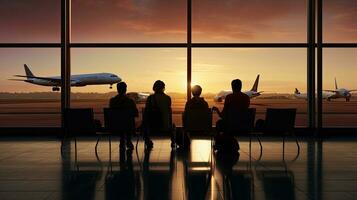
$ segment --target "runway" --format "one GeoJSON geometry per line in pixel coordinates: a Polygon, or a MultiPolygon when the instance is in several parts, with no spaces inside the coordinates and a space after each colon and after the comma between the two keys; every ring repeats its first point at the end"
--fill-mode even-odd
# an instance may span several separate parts
{"type": "MultiPolygon", "coordinates": [[[[37,100],[31,99],[29,100],[0,100],[0,127],[56,127],[60,126],[60,100],[37,100]]],[[[324,113],[323,118],[323,124],[327,127],[341,126],[348,127],[352,127],[357,125],[357,100],[354,99],[348,103],[342,100],[335,100],[330,102],[324,101],[323,106],[324,113]]],[[[266,108],[297,108],[296,127],[303,127],[307,126],[307,100],[287,99],[251,99],[251,107],[257,108],[257,114],[256,119],[264,118],[266,108]]],[[[103,120],[103,108],[108,106],[108,100],[99,99],[97,100],[71,100],[71,107],[76,108],[93,108],[95,113],[95,118],[103,120]]],[[[172,103],[173,115],[173,121],[178,126],[182,126],[181,116],[186,100],[183,98],[174,98],[172,103]]],[[[206,99],[211,107],[216,106],[221,109],[223,107],[223,103],[217,103],[210,99],[206,99]]],[[[144,103],[139,103],[137,106],[140,112],[144,106],[144,103]]],[[[215,122],[218,118],[217,114],[213,114],[213,122],[215,122]]],[[[140,116],[137,123],[139,124],[141,116],[140,116]]]]}

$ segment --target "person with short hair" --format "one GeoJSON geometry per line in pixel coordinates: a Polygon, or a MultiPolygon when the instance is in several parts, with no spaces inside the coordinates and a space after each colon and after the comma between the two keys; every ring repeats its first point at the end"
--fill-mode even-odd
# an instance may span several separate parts
{"type": "MultiPolygon", "coordinates": [[[[145,106],[145,110],[147,118],[145,120],[146,128],[151,127],[148,129],[152,129],[152,124],[149,123],[158,123],[154,120],[159,121],[160,127],[155,127],[154,126],[155,130],[148,130],[151,131],[156,131],[162,133],[168,133],[173,130],[172,129],[172,118],[171,97],[164,93],[165,89],[165,84],[162,80],[158,80],[154,82],[153,88],[154,94],[151,94],[147,99],[145,106]],[[157,114],[159,111],[160,115],[161,116],[157,116],[157,119],[153,119],[152,116],[148,116],[153,113],[154,109],[155,110],[157,114]]],[[[146,147],[150,149],[151,148],[153,147],[153,143],[150,138],[147,132],[148,131],[145,131],[144,140],[145,138],[145,143],[146,147]]],[[[173,139],[171,136],[171,140],[173,140],[173,139]]],[[[172,141],[172,146],[174,141],[172,141]]]]}
{"type": "Polygon", "coordinates": [[[222,111],[221,113],[217,107],[213,107],[212,109],[217,112],[219,116],[223,119],[224,119],[227,112],[227,110],[233,111],[237,111],[237,112],[248,109],[250,105],[250,100],[249,96],[241,91],[242,85],[242,83],[240,79],[234,79],[236,80],[232,80],[231,84],[232,90],[232,94],[227,95],[225,99],[224,106],[222,111]]]}
{"type": "Polygon", "coordinates": [[[217,112],[217,114],[222,118],[216,122],[216,129],[218,133],[215,137],[215,142],[214,149],[220,149],[224,151],[227,147],[232,151],[239,150],[239,144],[233,137],[226,133],[225,126],[225,121],[230,113],[235,112],[233,113],[237,113],[248,110],[250,104],[250,100],[249,96],[241,91],[242,83],[240,79],[236,79],[231,81],[232,94],[227,95],[225,99],[224,106],[222,112],[216,107],[213,107],[212,110],[217,112]]]}
{"type": "MultiPolygon", "coordinates": [[[[124,82],[119,82],[117,85],[117,90],[118,94],[115,97],[111,98],[109,104],[109,108],[123,109],[128,110],[131,112],[134,117],[138,117],[138,110],[134,101],[126,95],[127,88],[127,84],[124,82]]],[[[131,132],[130,134],[129,132],[124,135],[123,133],[120,137],[120,147],[124,149],[125,145],[124,142],[126,137],[126,145],[128,149],[133,149],[133,145],[131,141],[131,132]]]]}
{"type": "Polygon", "coordinates": [[[185,111],[189,110],[194,109],[208,110],[209,108],[208,104],[204,99],[203,97],[200,97],[202,90],[201,86],[197,85],[195,85],[194,87],[193,85],[191,92],[193,96],[191,99],[186,102],[185,107],[185,111]]]}

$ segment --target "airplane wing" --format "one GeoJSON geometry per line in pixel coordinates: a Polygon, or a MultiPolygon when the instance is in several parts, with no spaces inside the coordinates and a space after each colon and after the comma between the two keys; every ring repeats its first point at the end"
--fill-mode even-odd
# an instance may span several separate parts
{"type": "Polygon", "coordinates": [[[322,91],[328,92],[332,92],[337,93],[339,91],[333,90],[324,90],[322,91]]]}
{"type": "Polygon", "coordinates": [[[60,78],[56,78],[42,77],[34,76],[18,75],[13,75],[16,77],[31,78],[39,79],[49,81],[54,83],[61,84],[61,80],[60,78]]]}
{"type": "Polygon", "coordinates": [[[24,79],[9,79],[7,80],[16,81],[27,81],[24,79]]]}

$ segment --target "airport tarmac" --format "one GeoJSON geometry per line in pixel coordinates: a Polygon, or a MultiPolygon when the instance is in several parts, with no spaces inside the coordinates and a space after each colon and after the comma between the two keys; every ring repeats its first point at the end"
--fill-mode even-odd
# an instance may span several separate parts
{"type": "MultiPolygon", "coordinates": [[[[53,127],[60,126],[60,101],[56,100],[43,100],[39,101],[33,100],[0,100],[0,127],[53,127]]],[[[329,102],[325,101],[323,103],[324,113],[323,118],[324,122],[324,126],[329,127],[340,126],[349,127],[353,127],[357,126],[357,101],[346,102],[341,99],[329,102]]],[[[257,115],[255,119],[264,118],[266,108],[297,108],[296,127],[302,127],[307,126],[307,100],[289,99],[251,99],[251,107],[257,108],[257,115]]],[[[94,109],[95,114],[95,118],[103,120],[103,116],[102,109],[108,105],[108,100],[72,100],[70,105],[74,108],[85,108],[90,107],[94,109]]],[[[173,109],[173,121],[178,126],[182,126],[181,115],[184,108],[185,102],[184,98],[173,99],[172,107],[173,109]]],[[[216,106],[221,109],[223,107],[223,103],[217,103],[212,100],[208,99],[208,102],[211,107],[216,106]]],[[[139,111],[144,107],[143,103],[137,104],[139,111]]],[[[215,122],[218,118],[217,114],[213,114],[213,122],[215,122]]],[[[138,123],[140,123],[140,119],[138,119],[138,123]]]]}

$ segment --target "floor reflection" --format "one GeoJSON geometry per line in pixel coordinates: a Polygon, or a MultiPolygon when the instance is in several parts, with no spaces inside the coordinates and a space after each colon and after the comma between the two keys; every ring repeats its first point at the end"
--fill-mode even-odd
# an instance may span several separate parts
{"type": "Polygon", "coordinates": [[[240,153],[228,155],[210,152],[210,140],[194,140],[190,151],[171,150],[169,140],[163,139],[155,139],[155,148],[150,151],[145,150],[143,142],[139,142],[138,149],[133,151],[120,150],[118,142],[114,141],[111,149],[105,140],[101,142],[98,148],[98,160],[94,151],[95,140],[78,141],[77,152],[74,151],[74,144],[66,143],[61,156],[58,141],[40,141],[28,142],[14,141],[8,142],[0,140],[0,199],[45,199],[54,200],[77,199],[95,200],[134,199],[241,199],[268,200],[285,199],[289,200],[351,199],[356,199],[355,185],[357,178],[357,170],[356,166],[357,150],[354,142],[328,141],[323,142],[309,139],[301,142],[301,152],[296,160],[296,146],[293,142],[287,141],[285,155],[282,155],[282,143],[278,140],[271,140],[263,141],[264,149],[263,158],[259,156],[259,147],[258,143],[253,143],[252,154],[249,154],[249,143],[244,140],[240,142],[241,149],[240,153]]]}

